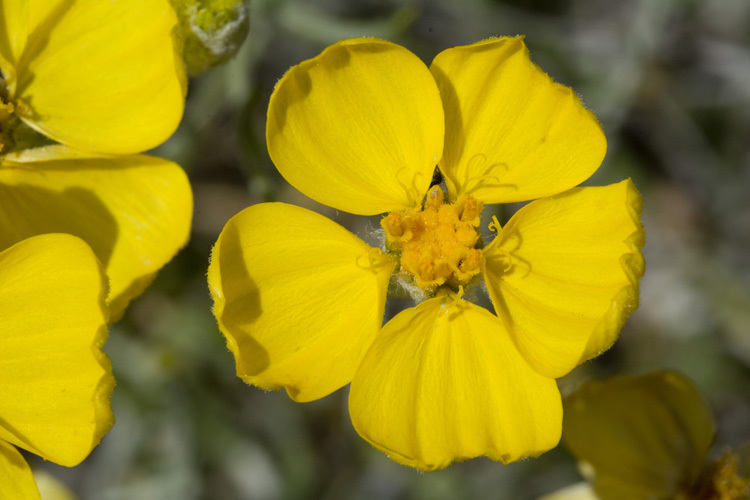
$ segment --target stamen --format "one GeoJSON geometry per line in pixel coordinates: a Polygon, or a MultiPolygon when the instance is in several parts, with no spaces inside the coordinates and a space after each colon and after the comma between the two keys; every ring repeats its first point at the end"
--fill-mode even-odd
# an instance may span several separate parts
{"type": "Polygon", "coordinates": [[[489,223],[488,228],[491,231],[496,232],[498,237],[502,234],[502,227],[499,222],[496,216],[492,215],[492,221],[489,223]]]}
{"type": "Polygon", "coordinates": [[[492,175],[479,175],[468,178],[463,187],[463,192],[471,192],[477,188],[468,187],[481,181],[490,181],[490,183],[496,185],[500,185],[500,180],[498,176],[492,175]]]}
{"type": "Polygon", "coordinates": [[[480,249],[483,243],[477,230],[483,203],[469,196],[463,196],[454,203],[445,203],[445,194],[439,186],[434,186],[427,192],[422,210],[414,209],[390,213],[380,221],[386,235],[386,249],[399,254],[401,267],[400,273],[429,295],[433,295],[442,287],[447,287],[454,292],[461,287],[465,287],[480,271],[483,255],[480,249]]]}
{"type": "Polygon", "coordinates": [[[513,266],[513,256],[506,250],[502,248],[499,248],[500,243],[502,242],[503,229],[496,216],[492,215],[492,220],[488,225],[488,229],[498,234],[486,248],[485,251],[487,255],[492,255],[492,258],[500,263],[499,268],[503,273],[510,271],[513,266]],[[495,249],[496,245],[498,248],[495,249]]]}
{"type": "Polygon", "coordinates": [[[410,170],[406,167],[402,167],[397,172],[395,178],[407,195],[408,203],[412,206],[416,207],[419,203],[416,194],[420,192],[418,178],[423,177],[423,173],[418,171],[411,171],[413,174],[411,180],[411,187],[405,181],[400,178],[405,170],[408,174],[410,170]]]}
{"type": "Polygon", "coordinates": [[[15,102],[15,109],[14,111],[17,115],[27,117],[31,115],[31,110],[21,98],[17,98],[15,102]]]}
{"type": "Polygon", "coordinates": [[[11,102],[7,103],[0,99],[0,120],[6,118],[14,112],[15,108],[14,104],[11,102]]]}
{"type": "Polygon", "coordinates": [[[361,254],[356,260],[356,265],[361,268],[367,270],[374,271],[385,265],[394,266],[395,262],[391,255],[385,254],[378,248],[369,248],[368,254],[361,254]]]}
{"type": "Polygon", "coordinates": [[[8,135],[9,123],[14,119],[13,114],[15,110],[15,105],[11,102],[6,102],[0,97],[0,153],[6,146],[6,142],[9,140],[8,135]]]}

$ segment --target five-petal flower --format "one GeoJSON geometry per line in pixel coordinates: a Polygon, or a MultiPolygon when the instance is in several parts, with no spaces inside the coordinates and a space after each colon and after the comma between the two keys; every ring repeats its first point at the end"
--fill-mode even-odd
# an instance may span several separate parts
{"type": "Polygon", "coordinates": [[[637,301],[644,235],[640,219],[640,195],[629,180],[605,187],[575,187],[598,169],[607,147],[599,122],[570,89],[555,83],[530,60],[522,38],[499,38],[442,51],[428,68],[405,48],[377,39],[354,39],[335,43],[318,56],[293,67],[278,83],[268,108],[267,139],[270,155],[281,174],[305,195],[340,210],[363,215],[383,214],[384,246],[375,249],[324,216],[280,202],[247,207],[227,223],[213,250],[208,276],[217,321],[235,358],[238,377],[265,389],[285,388],[294,401],[318,399],[351,382],[349,410],[359,435],[400,463],[427,470],[445,467],[452,461],[485,455],[505,463],[549,450],[559,442],[563,415],[556,379],[611,346],[637,301]],[[477,229],[483,204],[528,201],[502,228],[494,217],[489,225],[498,234],[487,246],[477,229]],[[395,271],[396,282],[424,300],[382,325],[388,282],[395,271]],[[496,314],[462,298],[464,290],[478,281],[483,276],[496,314]],[[436,164],[445,179],[446,192],[431,183],[436,164]]]}

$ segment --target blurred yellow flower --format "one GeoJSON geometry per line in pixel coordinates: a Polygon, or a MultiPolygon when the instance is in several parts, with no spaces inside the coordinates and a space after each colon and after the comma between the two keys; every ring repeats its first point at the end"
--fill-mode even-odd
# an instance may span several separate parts
{"type": "Polygon", "coordinates": [[[550,495],[543,500],[586,498],[606,500],[645,500],[649,499],[690,500],[737,500],[750,498],[750,453],[741,458],[736,452],[726,451],[716,460],[709,462],[709,452],[715,437],[714,423],[710,409],[690,381],[673,371],[662,371],[639,376],[622,376],[600,381],[590,381],[564,400],[563,441],[578,461],[592,488],[587,492],[581,488],[581,497],[550,495]]]}
{"type": "Polygon", "coordinates": [[[183,113],[186,79],[179,40],[174,39],[178,20],[168,0],[52,1],[4,0],[0,6],[0,162],[0,250],[31,236],[51,232],[73,233],[87,241],[105,267],[110,283],[111,316],[118,317],[131,299],[139,294],[187,240],[192,212],[192,196],[186,176],[179,166],[163,159],[136,154],[161,144],[175,129],[183,113]]]}
{"type": "Polygon", "coordinates": [[[113,418],[109,400],[114,384],[109,360],[101,350],[107,335],[106,279],[100,264],[91,249],[79,238],[64,234],[49,234],[27,238],[0,253],[0,421],[0,500],[40,498],[29,467],[14,445],[61,465],[74,466],[83,460],[112,426],[113,418]]]}
{"type": "Polygon", "coordinates": [[[244,381],[266,389],[284,388],[295,401],[318,399],[351,382],[349,408],[354,427],[363,438],[398,462],[425,470],[440,469],[455,461],[483,455],[506,463],[544,452],[559,443],[563,412],[555,379],[611,346],[638,299],[638,279],[643,272],[640,197],[630,180],[611,186],[575,188],[599,167],[607,144],[599,123],[569,88],[556,84],[531,61],[521,37],[493,39],[441,52],[428,69],[414,54],[397,45],[377,39],[351,39],[334,44],[318,56],[292,68],[278,83],[269,105],[266,137],[271,157],[281,174],[303,193],[334,208],[361,215],[383,214],[384,247],[375,249],[322,215],[282,203],[264,203],[247,208],[228,222],[214,247],[208,277],[216,319],[235,357],[237,373],[244,381]],[[503,228],[494,217],[489,225],[498,235],[486,246],[478,230],[484,204],[535,200],[518,211],[503,228]],[[389,280],[394,271],[398,283],[420,302],[382,325],[389,280]],[[463,293],[483,276],[496,314],[463,299],[463,293]],[[432,181],[436,164],[445,179],[446,191],[432,181]]]}
{"type": "Polygon", "coordinates": [[[49,473],[41,469],[36,469],[33,475],[41,500],[77,500],[77,496],[63,483],[58,479],[49,473]]]}

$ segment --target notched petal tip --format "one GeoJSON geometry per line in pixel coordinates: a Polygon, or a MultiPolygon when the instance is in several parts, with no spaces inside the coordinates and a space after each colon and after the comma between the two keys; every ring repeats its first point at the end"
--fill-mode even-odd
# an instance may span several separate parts
{"type": "Polygon", "coordinates": [[[109,335],[108,326],[111,322],[110,309],[107,303],[107,299],[109,292],[109,284],[104,270],[100,262],[101,292],[99,296],[99,309],[104,322],[99,327],[93,337],[90,348],[92,357],[100,369],[100,379],[96,382],[92,398],[95,424],[92,434],[92,449],[98,445],[103,436],[107,434],[114,424],[114,415],[111,405],[111,398],[116,382],[113,374],[111,361],[103,349],[109,335]]]}
{"type": "Polygon", "coordinates": [[[386,324],[367,353],[352,382],[349,399],[349,407],[353,425],[361,436],[396,462],[427,471],[447,467],[450,463],[483,456],[506,463],[543,453],[558,444],[561,432],[562,406],[555,381],[538,374],[523,360],[497,318],[487,311],[455,296],[432,298],[399,314],[386,324]]]}
{"type": "Polygon", "coordinates": [[[96,340],[92,346],[93,355],[100,367],[102,374],[95,388],[93,396],[94,406],[94,415],[95,427],[92,438],[92,449],[98,445],[103,436],[107,434],[114,424],[114,414],[111,405],[111,396],[114,390],[116,383],[112,370],[111,360],[102,350],[108,336],[108,331],[105,324],[101,328],[96,340]]]}
{"type": "Polygon", "coordinates": [[[440,90],[446,117],[446,139],[443,159],[439,162],[452,198],[467,193],[487,203],[502,203],[528,200],[560,193],[579,184],[598,168],[606,152],[606,140],[598,121],[571,89],[558,83],[531,61],[528,50],[521,37],[493,39],[471,45],[449,49],[439,54],[430,67],[440,90]]]}
{"type": "Polygon", "coordinates": [[[639,307],[639,281],[645,271],[645,260],[642,253],[642,249],[645,243],[645,231],[641,219],[643,201],[641,195],[630,178],[619,183],[625,190],[625,203],[630,220],[632,232],[623,241],[629,251],[622,254],[620,258],[620,265],[629,282],[612,298],[610,307],[591,337],[581,357],[579,364],[598,356],[608,349],[615,341],[620,331],[631,314],[639,307]]]}

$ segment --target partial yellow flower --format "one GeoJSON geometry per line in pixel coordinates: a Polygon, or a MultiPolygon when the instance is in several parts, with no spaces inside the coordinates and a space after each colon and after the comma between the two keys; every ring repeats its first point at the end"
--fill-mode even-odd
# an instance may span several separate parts
{"type": "Polygon", "coordinates": [[[564,443],[581,464],[597,498],[602,500],[691,499],[716,500],[737,500],[750,498],[750,470],[740,471],[740,455],[727,450],[717,460],[709,461],[709,453],[715,437],[715,427],[710,409],[691,382],[679,374],[671,371],[660,371],[640,376],[622,376],[600,381],[590,381],[564,400],[565,413],[563,435],[564,443]]]}
{"type": "Polygon", "coordinates": [[[23,240],[0,253],[0,379],[2,386],[0,399],[0,500],[40,498],[29,467],[15,445],[61,465],[74,466],[83,460],[112,426],[113,418],[109,400],[114,384],[109,360],[101,349],[107,337],[108,310],[105,301],[107,290],[104,273],[94,253],[82,240],[67,234],[46,234],[23,240]]]}
{"type": "Polygon", "coordinates": [[[169,161],[137,154],[160,144],[174,131],[183,113],[186,80],[180,42],[175,36],[178,21],[169,0],[106,1],[90,0],[64,1],[4,0],[0,10],[0,52],[0,250],[33,235],[49,232],[69,232],[88,241],[105,267],[110,283],[110,305],[113,318],[119,317],[129,301],[141,292],[159,270],[187,240],[192,212],[192,195],[183,169],[169,161]],[[41,140],[33,134],[40,133],[49,146],[36,147],[41,140]]]}
{"type": "Polygon", "coordinates": [[[569,88],[556,84],[531,61],[521,37],[493,39],[441,52],[428,69],[414,54],[397,45],[377,39],[354,39],[336,43],[316,57],[292,68],[278,83],[269,105],[266,137],[270,155],[282,175],[305,195],[335,208],[362,215],[382,214],[383,246],[375,249],[323,216],[280,202],[247,207],[228,222],[213,250],[208,276],[216,319],[236,360],[237,374],[247,382],[268,389],[284,388],[295,401],[318,399],[351,382],[349,409],[354,426],[362,437],[400,463],[426,470],[443,468],[453,461],[484,455],[506,463],[553,448],[560,438],[562,419],[560,395],[554,379],[610,347],[638,298],[637,280],[643,272],[640,196],[629,180],[611,186],[575,188],[599,167],[607,146],[598,122],[569,88]],[[486,245],[479,230],[484,204],[534,199],[502,227],[495,218],[485,221],[498,235],[486,245]],[[392,273],[396,283],[420,302],[382,325],[386,295],[392,273]],[[496,314],[463,299],[463,293],[484,278],[496,314]],[[432,180],[437,165],[447,188],[432,180]]]}
{"type": "Polygon", "coordinates": [[[7,100],[25,123],[54,140],[80,150],[122,154],[137,153],[157,146],[174,131],[181,118],[185,91],[185,75],[179,52],[175,52],[176,15],[167,0],[124,0],[104,2],[93,0],[4,0],[0,13],[3,29],[9,36],[0,43],[0,64],[7,93],[7,100]]]}

